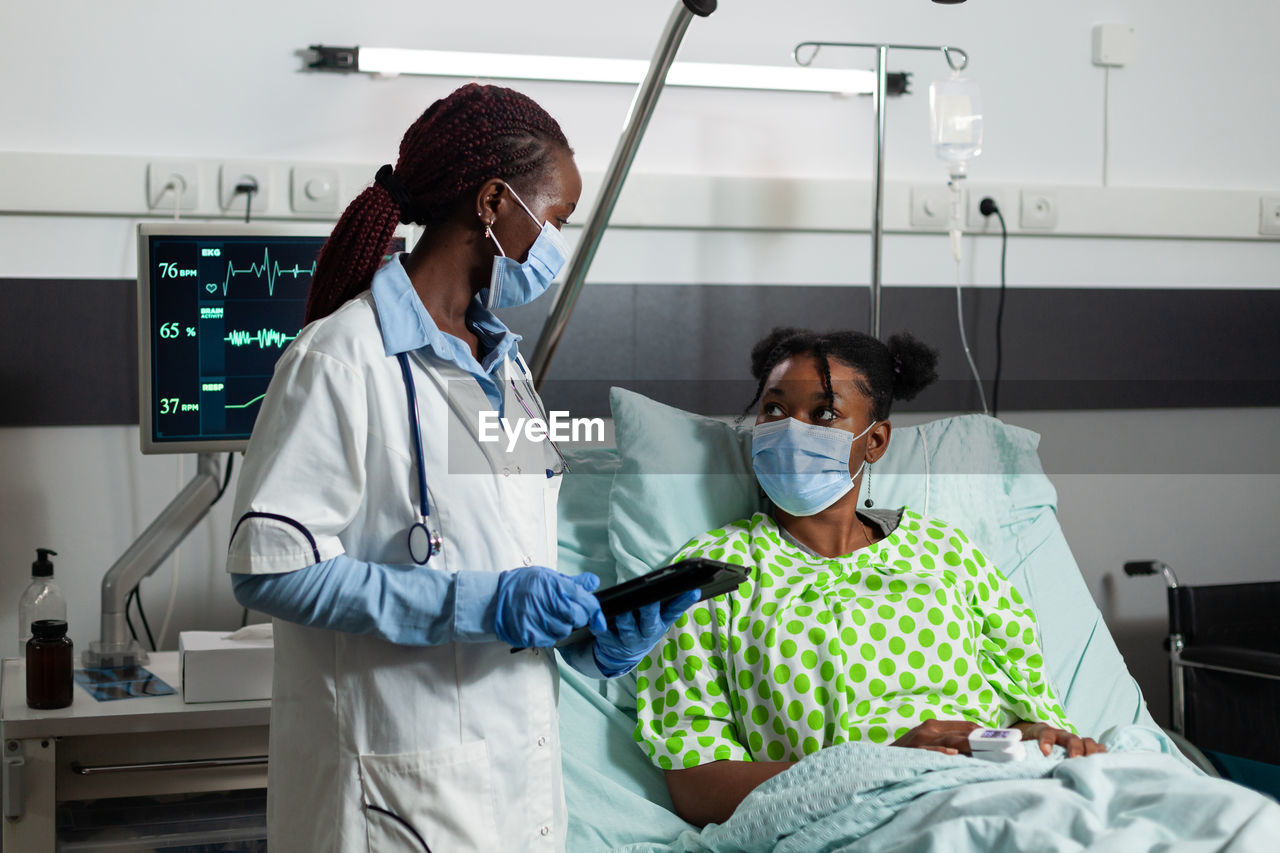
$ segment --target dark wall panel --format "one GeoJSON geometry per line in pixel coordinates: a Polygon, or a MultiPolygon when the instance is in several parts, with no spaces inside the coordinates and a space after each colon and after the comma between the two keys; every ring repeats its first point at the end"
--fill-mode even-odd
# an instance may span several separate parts
{"type": "MultiPolygon", "coordinates": [[[[1016,288],[1006,292],[1000,409],[1114,409],[1280,405],[1280,290],[1181,290],[1093,288],[1016,288]]],[[[759,286],[601,285],[586,287],[552,365],[544,395],[549,404],[585,415],[608,414],[604,391],[610,383],[627,386],[676,405],[709,413],[739,412],[755,392],[748,376],[750,347],[777,324],[825,330],[840,328],[866,329],[868,312],[866,289],[817,286],[759,286]],[[627,371],[625,353],[632,354],[632,368],[627,371]]],[[[884,290],[882,328],[885,335],[905,329],[940,351],[940,381],[900,410],[938,411],[979,410],[980,403],[959,338],[954,287],[898,287],[884,290]]],[[[963,298],[968,340],[989,398],[996,365],[995,330],[999,291],[968,288],[963,298]]],[[[528,326],[511,319],[525,336],[524,352],[531,352],[545,309],[528,326]]]]}
{"type": "Polygon", "coordinates": [[[133,280],[0,279],[0,384],[0,426],[137,424],[138,418],[136,284],[133,280]]]}
{"type": "MultiPolygon", "coordinates": [[[[1280,405],[1280,290],[1018,288],[1007,291],[1000,409],[1113,409],[1280,405]]],[[[608,416],[607,387],[620,384],[681,407],[714,414],[740,411],[755,393],[747,371],[751,345],[777,324],[825,329],[867,327],[867,289],[819,286],[653,285],[593,285],[584,287],[543,391],[549,408],[567,409],[577,416],[608,416]]],[[[0,318],[0,425],[125,424],[137,423],[136,311],[133,281],[0,279],[4,310],[0,318]]],[[[898,410],[963,411],[980,407],[959,340],[953,287],[901,287],[885,289],[882,328],[886,334],[905,328],[940,351],[940,382],[898,410]]],[[[990,396],[995,364],[995,324],[998,290],[969,288],[964,295],[966,326],[971,347],[990,396]]],[[[548,298],[500,314],[523,337],[521,351],[530,357],[551,303],[548,298]]]]}

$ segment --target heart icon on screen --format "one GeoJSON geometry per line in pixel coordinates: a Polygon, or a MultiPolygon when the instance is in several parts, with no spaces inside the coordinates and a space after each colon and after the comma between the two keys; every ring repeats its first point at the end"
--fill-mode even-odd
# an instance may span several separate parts
{"type": "Polygon", "coordinates": [[[206,289],[210,294],[216,292],[218,285],[215,283],[206,284],[206,289]]]}

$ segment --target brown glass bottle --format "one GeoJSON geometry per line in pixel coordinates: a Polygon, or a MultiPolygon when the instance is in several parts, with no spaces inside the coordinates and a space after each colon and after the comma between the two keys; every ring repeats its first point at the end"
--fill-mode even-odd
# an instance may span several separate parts
{"type": "Polygon", "coordinates": [[[67,623],[63,620],[37,620],[31,625],[32,637],[27,643],[26,650],[27,703],[30,708],[43,710],[63,708],[73,704],[73,643],[67,635],[67,623]]]}

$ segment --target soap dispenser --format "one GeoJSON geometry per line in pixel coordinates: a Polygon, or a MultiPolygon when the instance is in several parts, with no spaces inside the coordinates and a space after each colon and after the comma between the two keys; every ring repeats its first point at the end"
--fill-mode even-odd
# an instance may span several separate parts
{"type": "Polygon", "coordinates": [[[53,563],[47,558],[58,553],[46,548],[37,548],[37,559],[32,565],[32,580],[21,597],[19,607],[19,638],[18,655],[25,658],[27,641],[32,637],[31,625],[38,620],[66,620],[66,604],[64,596],[53,578],[53,563]]]}

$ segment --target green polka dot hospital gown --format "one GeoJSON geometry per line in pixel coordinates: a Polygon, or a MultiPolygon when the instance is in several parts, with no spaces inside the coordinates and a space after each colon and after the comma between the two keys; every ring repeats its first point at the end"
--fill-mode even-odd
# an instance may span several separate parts
{"type": "Polygon", "coordinates": [[[888,536],[842,558],[823,558],[793,539],[763,512],[696,537],[677,558],[703,556],[749,567],[749,577],[736,591],[699,603],[685,613],[638,668],[636,738],[655,764],[665,769],[686,768],[719,760],[796,760],[825,747],[849,741],[890,743],[927,719],[962,719],[986,726],[1007,726],[1018,720],[1043,722],[1074,732],[1046,676],[1032,611],[1021,595],[959,529],[904,508],[900,511],[874,510],[863,515],[888,536]]]}

